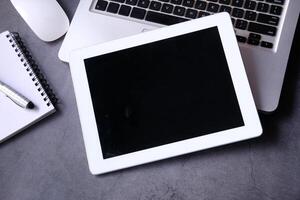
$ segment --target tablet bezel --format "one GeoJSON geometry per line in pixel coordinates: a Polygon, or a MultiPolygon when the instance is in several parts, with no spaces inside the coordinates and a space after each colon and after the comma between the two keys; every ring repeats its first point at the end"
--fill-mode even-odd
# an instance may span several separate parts
{"type": "Polygon", "coordinates": [[[96,175],[150,162],[193,152],[230,143],[256,137],[262,134],[262,130],[242,60],[231,21],[230,16],[226,13],[215,14],[215,15],[194,20],[158,29],[144,33],[124,38],[82,49],[72,52],[70,58],[70,64],[75,93],[83,134],[84,141],[90,170],[92,174],[96,175]],[[131,153],[106,159],[103,159],[99,136],[91,97],[84,62],[85,59],[153,42],[181,35],[200,30],[206,29],[213,27],[217,27],[219,32],[234,87],[245,126],[217,132],[173,143],[131,153]]]}

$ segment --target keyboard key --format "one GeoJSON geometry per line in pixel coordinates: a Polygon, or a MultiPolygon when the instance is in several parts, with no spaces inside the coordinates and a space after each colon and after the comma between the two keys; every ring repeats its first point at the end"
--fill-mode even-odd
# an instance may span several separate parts
{"type": "Polygon", "coordinates": [[[251,0],[246,0],[244,7],[246,9],[254,10],[256,6],[256,2],[251,0]]]}
{"type": "Polygon", "coordinates": [[[136,5],[137,4],[137,0],[126,0],[126,2],[124,3],[131,5],[136,5]]]}
{"type": "Polygon", "coordinates": [[[171,0],[172,5],[173,4],[180,5],[182,4],[182,0],[171,0]]]}
{"type": "Polygon", "coordinates": [[[270,11],[271,14],[277,15],[281,15],[282,11],[282,7],[278,6],[272,5],[270,11]]]}
{"type": "Polygon", "coordinates": [[[186,9],[183,7],[179,6],[175,6],[173,13],[176,15],[181,16],[183,16],[185,12],[186,9]]]}
{"type": "Polygon", "coordinates": [[[204,10],[206,9],[207,3],[203,1],[197,0],[195,4],[195,8],[197,9],[204,10]]]}
{"type": "Polygon", "coordinates": [[[206,12],[200,11],[199,10],[198,17],[198,18],[208,16],[211,14],[206,12]]]}
{"type": "Polygon", "coordinates": [[[130,15],[131,17],[139,19],[144,19],[146,12],[146,10],[134,7],[132,10],[131,14],[130,15]]]}
{"type": "Polygon", "coordinates": [[[276,27],[270,26],[265,25],[252,22],[250,22],[248,27],[248,31],[256,33],[265,34],[265,35],[274,36],[276,35],[277,29],[276,27]]]}
{"type": "Polygon", "coordinates": [[[174,6],[170,4],[163,4],[162,9],[161,11],[167,13],[172,13],[173,11],[174,6]]]}
{"type": "Polygon", "coordinates": [[[110,2],[108,6],[107,11],[111,13],[117,13],[120,5],[116,3],[110,2]]]}
{"type": "Polygon", "coordinates": [[[234,27],[236,20],[235,18],[231,18],[231,20],[234,27]]]}
{"type": "Polygon", "coordinates": [[[261,45],[262,47],[269,48],[273,48],[273,44],[269,42],[263,41],[262,40],[261,45]]]}
{"type": "Polygon", "coordinates": [[[243,20],[237,19],[235,24],[235,28],[242,29],[242,30],[246,30],[248,23],[247,21],[243,20]]]}
{"type": "Polygon", "coordinates": [[[220,8],[219,12],[228,12],[230,14],[232,10],[232,8],[231,7],[222,5],[220,8]]]}
{"type": "Polygon", "coordinates": [[[106,8],[108,4],[108,2],[106,1],[101,0],[97,2],[95,9],[103,11],[107,9],[106,8]]]}
{"type": "Polygon", "coordinates": [[[256,12],[250,11],[246,11],[244,19],[245,18],[246,20],[255,21],[256,20],[257,14],[256,12]]]}
{"type": "Polygon", "coordinates": [[[284,0],[266,0],[266,2],[271,3],[283,5],[284,4],[284,0]]]}
{"type": "Polygon", "coordinates": [[[219,0],[219,3],[229,5],[231,0],[219,0]]]}
{"type": "Polygon", "coordinates": [[[247,38],[242,36],[237,35],[236,38],[237,36],[237,41],[243,43],[245,43],[247,40],[247,38]]]}
{"type": "Polygon", "coordinates": [[[206,1],[216,2],[219,0],[208,0],[206,1]]]}
{"type": "Polygon", "coordinates": [[[218,12],[219,6],[218,4],[210,3],[209,2],[207,9],[207,11],[212,12],[218,12]]]}
{"type": "Polygon", "coordinates": [[[236,7],[242,7],[244,2],[244,0],[232,0],[232,4],[230,4],[236,7]]]}
{"type": "Polygon", "coordinates": [[[236,8],[234,8],[232,14],[233,16],[239,18],[243,18],[244,12],[244,10],[236,8]]]}
{"type": "Polygon", "coordinates": [[[253,45],[258,46],[260,44],[259,40],[254,39],[250,38],[249,37],[247,43],[253,45]]]}
{"type": "Polygon", "coordinates": [[[150,3],[150,1],[148,0],[139,0],[138,2],[138,6],[144,8],[148,8],[148,7],[150,3]]]}
{"type": "Polygon", "coordinates": [[[279,23],[279,17],[268,15],[260,13],[258,15],[257,21],[263,23],[277,26],[279,23]]]}
{"type": "Polygon", "coordinates": [[[198,11],[193,9],[187,9],[187,11],[185,15],[185,17],[195,19],[197,17],[198,11]]]}
{"type": "Polygon", "coordinates": [[[152,22],[166,25],[170,25],[182,22],[187,21],[187,19],[182,18],[169,15],[159,13],[151,11],[148,11],[146,15],[145,21],[146,20],[152,22]]]}
{"type": "Polygon", "coordinates": [[[158,0],[160,1],[168,3],[170,1],[168,0],[158,0]]]}
{"type": "Polygon", "coordinates": [[[126,5],[121,5],[121,7],[119,11],[119,14],[125,16],[129,16],[131,9],[131,7],[126,5]]]}
{"type": "Polygon", "coordinates": [[[194,3],[194,0],[183,0],[183,4],[181,5],[188,7],[193,7],[194,3]]]}
{"type": "Polygon", "coordinates": [[[269,9],[269,5],[264,3],[258,3],[257,9],[256,10],[260,12],[268,12],[269,9]]]}
{"type": "Polygon", "coordinates": [[[112,1],[120,3],[124,3],[126,1],[124,0],[110,0],[112,1]]]}
{"type": "Polygon", "coordinates": [[[159,11],[161,7],[162,4],[159,2],[155,1],[151,1],[150,6],[149,8],[153,10],[159,11]]]}
{"type": "Polygon", "coordinates": [[[259,40],[261,40],[261,35],[253,33],[250,33],[249,36],[249,38],[259,40]]]}

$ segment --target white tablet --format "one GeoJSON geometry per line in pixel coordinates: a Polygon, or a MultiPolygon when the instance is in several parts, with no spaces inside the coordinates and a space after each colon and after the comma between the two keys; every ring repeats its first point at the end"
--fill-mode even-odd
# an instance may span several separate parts
{"type": "Polygon", "coordinates": [[[99,174],[167,158],[255,137],[261,134],[262,130],[248,82],[229,14],[222,13],[170,26],[133,36],[75,51],[71,55],[70,64],[81,124],[90,170],[94,174],[99,174]]]}

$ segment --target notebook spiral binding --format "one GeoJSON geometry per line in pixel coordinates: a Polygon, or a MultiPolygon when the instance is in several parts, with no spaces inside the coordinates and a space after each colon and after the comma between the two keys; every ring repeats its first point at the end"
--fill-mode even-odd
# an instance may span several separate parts
{"type": "Polygon", "coordinates": [[[58,100],[55,95],[52,89],[51,89],[44,76],[41,72],[38,66],[33,59],[31,55],[22,41],[22,40],[18,33],[13,32],[6,35],[6,36],[14,49],[17,55],[20,59],[20,62],[22,62],[25,69],[28,73],[41,95],[43,99],[48,107],[52,104],[53,105],[57,104],[58,100]]]}

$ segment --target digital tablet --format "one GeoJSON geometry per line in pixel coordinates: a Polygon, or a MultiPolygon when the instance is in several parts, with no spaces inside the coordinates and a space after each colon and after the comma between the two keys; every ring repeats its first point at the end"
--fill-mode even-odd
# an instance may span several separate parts
{"type": "Polygon", "coordinates": [[[71,55],[70,65],[82,129],[91,174],[99,174],[150,162],[218,146],[259,136],[262,132],[261,126],[248,82],[229,14],[223,13],[170,26],[137,35],[74,51],[71,55]]]}

